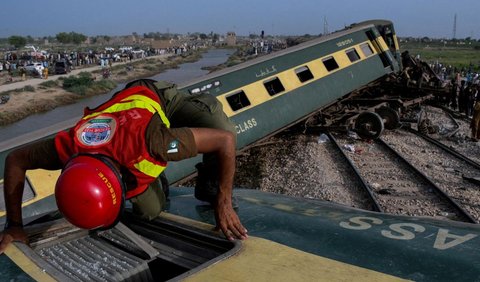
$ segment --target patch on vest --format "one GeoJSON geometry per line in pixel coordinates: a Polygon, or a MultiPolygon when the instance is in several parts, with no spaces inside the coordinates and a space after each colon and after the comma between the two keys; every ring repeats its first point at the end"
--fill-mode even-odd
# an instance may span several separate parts
{"type": "Polygon", "coordinates": [[[178,140],[173,140],[173,141],[169,143],[167,153],[176,153],[178,152],[178,148],[179,142],[178,140]]]}
{"type": "Polygon", "coordinates": [[[105,144],[109,142],[112,138],[116,130],[117,125],[117,121],[113,117],[109,116],[103,116],[101,115],[88,121],[82,125],[77,129],[76,135],[81,144],[88,146],[97,146],[105,144]]]}

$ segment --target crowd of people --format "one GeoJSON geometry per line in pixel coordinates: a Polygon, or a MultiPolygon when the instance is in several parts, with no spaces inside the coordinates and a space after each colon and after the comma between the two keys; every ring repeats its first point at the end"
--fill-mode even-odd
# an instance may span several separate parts
{"type": "MultiPolygon", "coordinates": [[[[151,56],[177,52],[175,48],[165,49],[145,49],[147,50],[128,48],[120,49],[116,50],[112,48],[105,48],[106,50],[75,51],[53,52],[50,53],[46,52],[38,53],[24,52],[20,53],[14,52],[6,52],[0,56],[0,75],[5,74],[9,77],[8,81],[12,81],[14,76],[18,76],[24,78],[28,75],[35,77],[44,78],[48,77],[49,68],[55,65],[57,61],[66,61],[71,69],[89,67],[99,65],[103,67],[111,67],[114,62],[126,62],[151,56]],[[34,63],[41,63],[42,68],[30,69],[26,67],[34,63]]],[[[51,69],[49,73],[54,73],[51,69]]]]}
{"type": "Polygon", "coordinates": [[[453,72],[454,68],[446,68],[444,67],[438,68],[434,65],[432,68],[442,79],[446,80],[450,90],[444,100],[444,105],[468,118],[472,118],[471,125],[471,140],[476,142],[480,140],[480,74],[469,70],[462,70],[459,72],[453,72]]]}

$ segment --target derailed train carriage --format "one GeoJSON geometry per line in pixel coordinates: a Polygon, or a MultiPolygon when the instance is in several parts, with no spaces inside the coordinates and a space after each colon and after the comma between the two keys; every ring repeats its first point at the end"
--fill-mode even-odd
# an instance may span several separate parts
{"type": "MultiPolygon", "coordinates": [[[[252,237],[244,242],[229,242],[213,231],[213,211],[194,199],[191,188],[172,188],[170,205],[162,216],[150,223],[140,220],[127,211],[121,223],[111,230],[90,232],[73,227],[56,213],[53,188],[59,172],[37,170],[27,172],[23,213],[31,245],[15,243],[1,257],[0,277],[8,280],[77,281],[153,281],[176,280],[209,281],[282,280],[326,281],[351,279],[374,281],[402,280],[435,281],[480,280],[479,229],[477,225],[431,219],[389,215],[360,210],[324,202],[240,189],[234,191],[239,201],[238,214],[252,237]]],[[[225,113],[235,122],[238,135],[238,149],[242,150],[283,129],[314,116],[320,127],[340,127],[354,130],[364,137],[373,138],[380,134],[384,127],[395,127],[402,108],[425,98],[416,97],[406,101],[396,96],[370,97],[367,102],[358,91],[368,85],[381,81],[402,71],[400,54],[392,22],[377,20],[353,25],[341,31],[199,78],[179,87],[192,94],[208,91],[222,102],[225,113]]],[[[10,149],[46,136],[73,125],[66,122],[41,133],[35,132],[0,146],[2,161],[10,149]]],[[[166,174],[171,182],[177,182],[192,174],[198,158],[170,164],[166,174]]]]}

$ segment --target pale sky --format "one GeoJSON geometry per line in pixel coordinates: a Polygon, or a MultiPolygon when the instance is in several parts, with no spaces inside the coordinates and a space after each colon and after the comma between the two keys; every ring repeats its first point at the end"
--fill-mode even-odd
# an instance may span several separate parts
{"type": "Polygon", "coordinates": [[[140,34],[151,32],[190,33],[196,32],[224,34],[229,31],[234,31],[239,35],[260,34],[263,29],[266,35],[298,35],[309,34],[316,35],[323,33],[325,18],[330,32],[340,29],[352,23],[373,19],[387,19],[393,21],[398,35],[403,36],[442,38],[453,38],[454,18],[456,13],[456,38],[470,37],[480,40],[480,27],[479,23],[480,7],[480,0],[386,0],[382,1],[364,0],[237,0],[183,0],[179,1],[151,0],[49,0],[37,1],[25,0],[2,0],[0,7],[0,39],[14,35],[38,37],[53,36],[60,32],[77,32],[88,36],[97,35],[126,35],[136,32],[140,34]]]}

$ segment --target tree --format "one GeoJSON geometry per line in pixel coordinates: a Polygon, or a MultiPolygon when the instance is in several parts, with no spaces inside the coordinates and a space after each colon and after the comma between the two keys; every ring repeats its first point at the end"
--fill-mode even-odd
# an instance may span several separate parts
{"type": "Polygon", "coordinates": [[[71,32],[70,33],[71,39],[73,43],[78,44],[79,44],[85,41],[88,38],[84,35],[79,33],[71,32]]]}
{"type": "Polygon", "coordinates": [[[65,32],[61,32],[56,35],[56,38],[58,42],[66,44],[67,43],[71,42],[71,38],[69,34],[65,32]]]}
{"type": "Polygon", "coordinates": [[[67,33],[65,32],[61,32],[56,35],[57,41],[58,41],[65,44],[68,43],[72,43],[79,44],[85,41],[87,37],[85,35],[74,32],[67,33]]]}
{"type": "Polygon", "coordinates": [[[15,36],[10,36],[8,39],[9,44],[13,45],[16,48],[18,48],[25,45],[27,42],[26,38],[22,37],[23,36],[19,36],[13,35],[15,36]]]}

